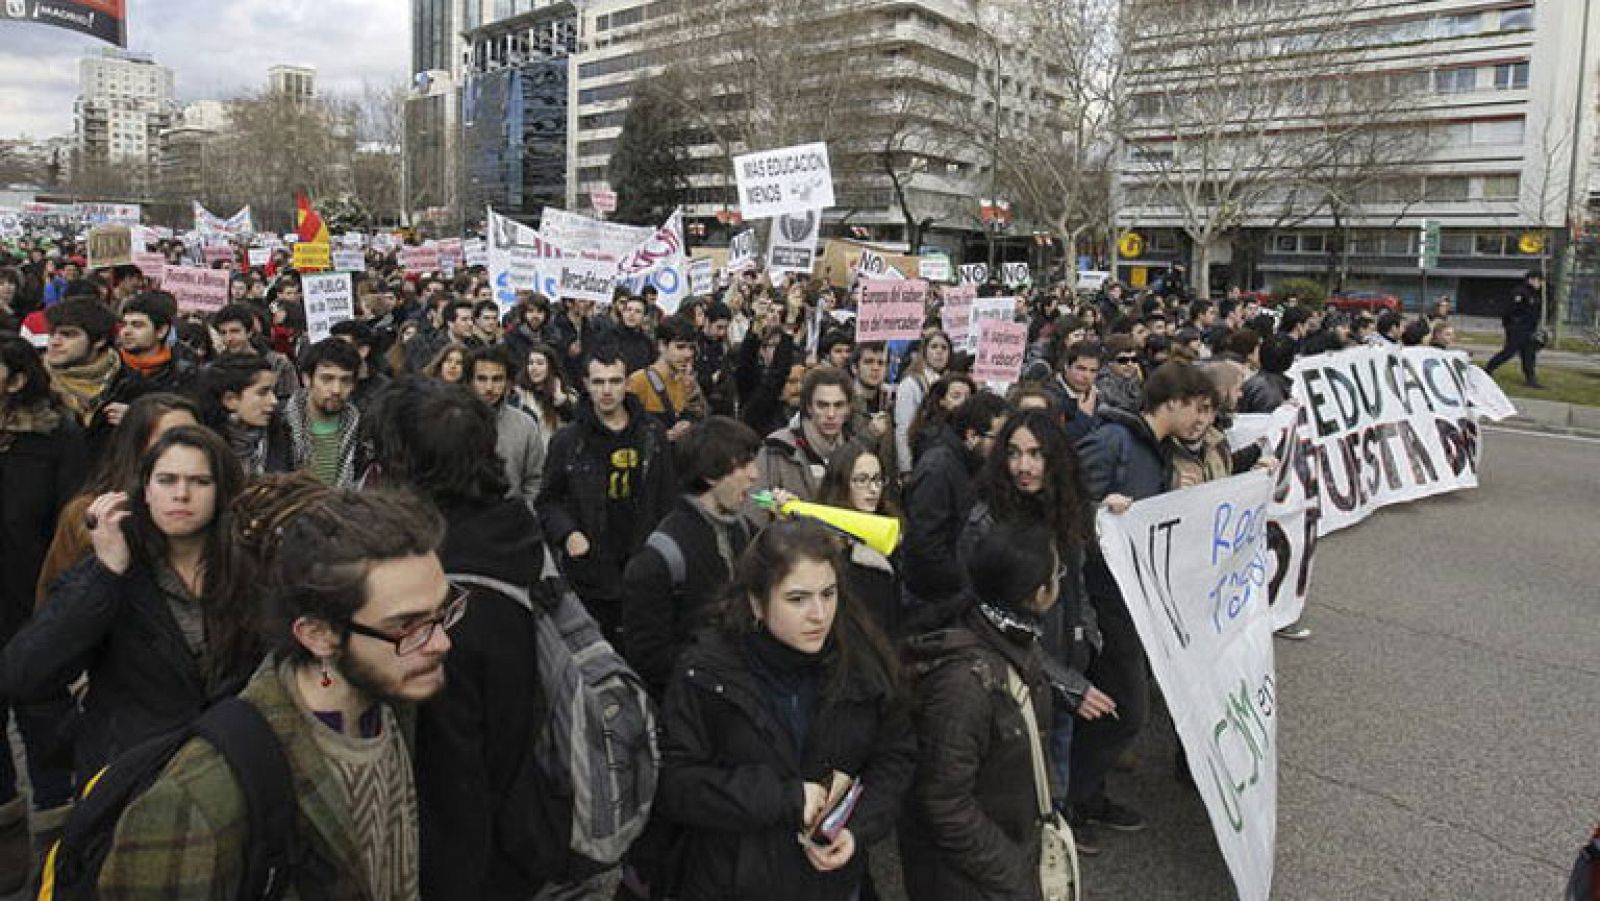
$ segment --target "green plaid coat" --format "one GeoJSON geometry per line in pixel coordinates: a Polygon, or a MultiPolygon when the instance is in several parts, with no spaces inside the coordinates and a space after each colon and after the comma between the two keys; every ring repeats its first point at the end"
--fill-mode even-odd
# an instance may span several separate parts
{"type": "MultiPolygon", "coordinates": [[[[118,823],[112,850],[103,865],[98,886],[100,898],[176,901],[183,899],[227,901],[236,898],[244,864],[243,850],[249,838],[244,799],[225,760],[208,742],[196,739],[183,746],[150,789],[131,803],[118,823]]],[[[275,658],[267,657],[240,695],[254,704],[284,744],[293,774],[298,804],[297,830],[308,859],[297,870],[287,898],[367,899],[353,838],[355,832],[339,788],[308,731],[313,725],[302,715],[278,676],[275,658]]]]}

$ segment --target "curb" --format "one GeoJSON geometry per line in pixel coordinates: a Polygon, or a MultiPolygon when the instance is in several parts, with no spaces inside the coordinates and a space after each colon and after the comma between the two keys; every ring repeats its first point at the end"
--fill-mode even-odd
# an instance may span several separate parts
{"type": "Polygon", "coordinates": [[[1518,416],[1514,416],[1498,422],[1486,423],[1484,425],[1503,430],[1581,438],[1600,441],[1600,430],[1596,430],[1569,426],[1563,426],[1544,423],[1518,416]]]}

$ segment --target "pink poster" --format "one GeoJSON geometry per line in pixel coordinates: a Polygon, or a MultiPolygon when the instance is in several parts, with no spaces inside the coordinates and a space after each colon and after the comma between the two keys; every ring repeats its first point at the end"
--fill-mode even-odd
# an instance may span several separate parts
{"type": "Polygon", "coordinates": [[[926,312],[927,282],[920,280],[868,280],[865,284],[859,306],[857,336],[857,342],[907,340],[919,339],[926,312]]]}
{"type": "Polygon", "coordinates": [[[991,320],[980,323],[978,351],[973,373],[974,379],[996,385],[1008,385],[1017,381],[1020,375],[1027,346],[1027,325],[1023,323],[1006,322],[991,320]]]}

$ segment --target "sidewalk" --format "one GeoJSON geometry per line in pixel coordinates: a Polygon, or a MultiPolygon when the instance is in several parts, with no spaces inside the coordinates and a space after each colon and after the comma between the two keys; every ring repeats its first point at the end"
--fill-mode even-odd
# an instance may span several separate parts
{"type": "MultiPolygon", "coordinates": [[[[1514,395],[1510,397],[1519,414],[1498,424],[1503,427],[1528,429],[1600,439],[1600,407],[1514,395]]],[[[1565,351],[1545,350],[1539,353],[1538,361],[1541,371],[1563,370],[1600,378],[1600,355],[1583,354],[1565,351]]],[[[1474,363],[1481,367],[1501,346],[1474,341],[1462,343],[1460,348],[1469,352],[1474,363]]],[[[1464,326],[1478,332],[1479,321],[1464,326]]],[[[1517,362],[1513,361],[1509,365],[1515,368],[1517,362]]],[[[1498,331],[1498,321],[1492,324],[1498,331]]]]}

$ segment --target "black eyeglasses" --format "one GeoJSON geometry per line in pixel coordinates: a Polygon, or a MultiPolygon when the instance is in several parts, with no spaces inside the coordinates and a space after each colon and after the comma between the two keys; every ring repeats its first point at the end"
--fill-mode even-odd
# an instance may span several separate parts
{"type": "Polygon", "coordinates": [[[1116,362],[1122,364],[1135,364],[1139,362],[1139,357],[1132,355],[1120,355],[1114,358],[1116,362]]]}
{"type": "Polygon", "coordinates": [[[442,628],[448,631],[456,625],[464,616],[470,591],[452,583],[448,589],[446,602],[436,615],[413,625],[396,635],[392,635],[354,621],[347,621],[346,627],[349,632],[387,642],[393,645],[398,656],[406,656],[419,650],[431,641],[437,629],[442,628]]]}

